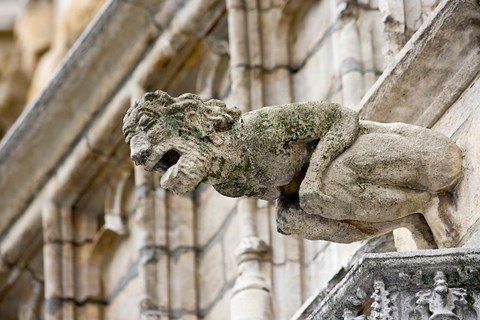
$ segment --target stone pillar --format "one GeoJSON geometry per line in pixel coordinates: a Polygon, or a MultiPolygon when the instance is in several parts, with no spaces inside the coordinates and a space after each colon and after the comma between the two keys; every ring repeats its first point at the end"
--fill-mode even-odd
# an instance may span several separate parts
{"type": "Polygon", "coordinates": [[[62,271],[61,275],[62,279],[62,296],[63,304],[62,302],[63,320],[73,320],[75,317],[75,287],[74,244],[73,246],[74,238],[74,233],[71,208],[62,207],[60,212],[61,222],[61,233],[62,237],[61,240],[62,252],[61,267],[62,271]]]}
{"type": "Polygon", "coordinates": [[[62,253],[62,249],[60,241],[61,237],[60,214],[59,209],[54,203],[47,203],[43,208],[42,212],[43,232],[43,239],[44,243],[43,248],[44,273],[45,285],[45,320],[61,320],[62,318],[61,302],[62,290],[62,268],[61,263],[62,253]]]}
{"type": "Polygon", "coordinates": [[[364,61],[373,59],[372,49],[373,41],[371,34],[370,26],[364,26],[366,18],[360,19],[363,9],[354,2],[342,0],[331,0],[331,11],[334,18],[332,22],[335,24],[334,33],[331,37],[333,48],[333,61],[336,72],[341,80],[341,99],[334,101],[355,110],[358,110],[360,101],[368,89],[367,85],[371,85],[373,82],[369,74],[369,81],[365,79],[365,66],[364,61]],[[365,37],[366,33],[369,36],[365,37]]]}
{"type": "Polygon", "coordinates": [[[70,208],[61,208],[52,202],[49,202],[43,207],[42,212],[44,246],[43,250],[45,286],[45,299],[46,303],[45,312],[45,319],[48,320],[74,320],[75,312],[74,260],[73,231],[72,213],[70,208]]]}
{"type": "Polygon", "coordinates": [[[153,175],[142,168],[137,166],[134,171],[135,175],[135,182],[137,198],[137,206],[134,219],[135,226],[133,231],[135,238],[136,249],[138,250],[140,262],[139,267],[139,274],[142,287],[142,298],[140,304],[141,319],[160,319],[160,316],[156,315],[152,311],[158,310],[157,300],[158,301],[156,286],[157,285],[156,266],[155,233],[154,200],[153,175]]]}
{"type": "Polygon", "coordinates": [[[264,255],[268,253],[268,246],[261,240],[257,237],[244,237],[235,253],[236,255],[239,268],[239,275],[233,289],[233,296],[231,302],[231,320],[260,320],[273,319],[273,314],[271,304],[270,291],[269,287],[261,273],[260,266],[260,261],[264,255]]]}
{"type": "MultiPolygon", "coordinates": [[[[155,198],[155,228],[156,246],[162,248],[168,248],[168,212],[166,203],[167,191],[156,185],[155,198]]],[[[157,296],[157,301],[159,310],[169,310],[171,304],[169,291],[170,292],[169,288],[171,284],[169,267],[170,261],[169,255],[160,255],[155,263],[156,269],[156,277],[157,283],[156,283],[158,295],[157,296]]]]}
{"type": "Polygon", "coordinates": [[[239,231],[242,235],[242,239],[235,253],[238,265],[239,274],[233,289],[233,294],[231,302],[231,320],[238,320],[257,319],[262,320],[273,319],[273,315],[270,298],[270,289],[265,279],[262,274],[260,262],[268,252],[268,245],[257,236],[255,218],[255,214],[257,210],[256,199],[244,198],[238,202],[238,212],[241,229],[239,231]]]}
{"type": "Polygon", "coordinates": [[[379,8],[383,15],[385,38],[384,52],[385,58],[385,66],[392,62],[394,57],[404,46],[410,38],[428,18],[433,10],[437,5],[439,1],[437,0],[378,0],[379,8]]]}
{"type": "MultiPolygon", "coordinates": [[[[232,82],[232,91],[233,103],[237,105],[245,112],[264,104],[263,94],[262,41],[260,27],[260,11],[257,0],[227,0],[230,52],[230,66],[232,82]]],[[[231,320],[250,319],[268,320],[273,318],[271,303],[270,290],[260,270],[260,260],[267,251],[267,245],[258,237],[256,227],[256,200],[248,198],[241,198],[238,204],[238,211],[241,236],[242,240],[236,252],[237,261],[239,268],[239,274],[234,287],[231,302],[231,320]]]]}
{"type": "Polygon", "coordinates": [[[250,86],[249,68],[248,38],[246,29],[247,19],[244,3],[242,0],[227,0],[228,20],[229,43],[230,63],[230,71],[232,91],[232,100],[244,111],[250,108],[250,94],[249,90],[250,86]]]}
{"type": "MultiPolygon", "coordinates": [[[[161,317],[159,313],[157,289],[157,254],[155,246],[156,242],[155,229],[155,199],[154,176],[151,172],[146,172],[142,166],[134,166],[135,191],[137,200],[134,216],[134,226],[131,228],[135,238],[135,247],[138,252],[140,261],[139,268],[139,273],[142,289],[142,295],[140,303],[141,320],[160,320],[161,317]]],[[[132,104],[144,94],[142,88],[135,88],[132,97],[132,104]]]]}
{"type": "Polygon", "coordinates": [[[340,13],[341,28],[339,35],[339,41],[340,69],[343,92],[343,102],[344,106],[355,109],[359,103],[365,92],[363,75],[364,71],[364,68],[361,49],[361,42],[359,32],[357,25],[357,20],[353,11],[347,9],[340,13]]]}
{"type": "Polygon", "coordinates": [[[403,47],[406,42],[406,36],[405,15],[404,0],[379,0],[379,8],[383,15],[384,27],[384,34],[385,42],[383,51],[385,59],[384,65],[386,66],[392,62],[393,58],[403,47]]]}

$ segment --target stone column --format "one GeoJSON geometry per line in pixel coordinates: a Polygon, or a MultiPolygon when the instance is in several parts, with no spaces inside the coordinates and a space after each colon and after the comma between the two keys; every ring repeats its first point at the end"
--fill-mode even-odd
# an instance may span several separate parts
{"type": "Polygon", "coordinates": [[[155,246],[155,233],[154,200],[153,175],[142,168],[137,166],[134,170],[137,199],[137,206],[135,213],[134,222],[135,226],[133,231],[135,238],[136,249],[138,250],[140,262],[139,267],[139,275],[142,287],[142,297],[140,305],[141,318],[146,320],[161,319],[154,311],[158,310],[157,300],[158,301],[156,286],[157,286],[156,264],[157,260],[155,246]]]}
{"type": "Polygon", "coordinates": [[[230,63],[230,71],[232,91],[232,100],[244,111],[250,108],[250,91],[249,64],[248,39],[246,27],[247,21],[247,16],[245,10],[245,3],[241,0],[227,0],[228,20],[229,43],[230,63]]]}
{"type": "MultiPolygon", "coordinates": [[[[232,92],[233,102],[245,111],[251,110],[253,106],[263,106],[262,46],[260,28],[260,11],[256,0],[227,0],[230,52],[230,66],[232,81],[232,92]]],[[[239,222],[241,227],[241,242],[235,254],[239,268],[239,274],[234,287],[231,302],[231,320],[250,319],[268,320],[273,318],[271,306],[270,290],[260,270],[260,261],[262,257],[268,250],[267,245],[258,237],[256,227],[256,199],[243,198],[239,200],[238,207],[239,222]]]]}
{"type": "Polygon", "coordinates": [[[62,252],[61,267],[62,271],[61,275],[62,279],[62,301],[63,320],[75,319],[75,287],[74,244],[73,246],[74,238],[74,233],[71,208],[62,207],[60,211],[61,223],[61,233],[62,237],[61,240],[62,252]]]}
{"type": "Polygon", "coordinates": [[[392,62],[394,57],[403,47],[406,42],[405,8],[403,0],[379,0],[379,8],[383,15],[384,27],[384,34],[385,42],[383,50],[385,61],[384,65],[386,66],[392,62]]]}
{"type": "MultiPolygon", "coordinates": [[[[170,259],[169,255],[164,254],[159,256],[155,264],[156,268],[156,283],[158,295],[157,296],[157,301],[159,310],[169,310],[171,305],[170,292],[171,279],[170,278],[171,275],[169,269],[170,259]]],[[[168,248],[168,212],[166,203],[167,191],[161,188],[157,185],[155,185],[156,189],[155,194],[155,228],[156,246],[162,248],[168,248]]]]}
{"type": "Polygon", "coordinates": [[[273,314],[271,304],[270,289],[263,276],[260,269],[260,261],[268,252],[268,246],[256,236],[242,238],[243,239],[235,252],[239,268],[239,275],[233,289],[233,294],[231,302],[231,320],[269,319],[273,319],[273,314]]]}
{"type": "Polygon", "coordinates": [[[47,202],[42,211],[43,236],[44,240],[43,257],[44,261],[45,293],[45,299],[46,303],[45,312],[45,320],[67,320],[74,319],[75,311],[74,269],[73,223],[72,220],[72,213],[70,208],[61,208],[52,202],[47,202]]]}
{"type": "Polygon", "coordinates": [[[261,261],[269,251],[269,249],[265,242],[258,237],[256,227],[255,216],[257,209],[256,199],[244,198],[238,202],[238,212],[241,229],[239,230],[242,235],[242,239],[235,253],[238,265],[238,276],[233,290],[233,294],[231,302],[231,320],[264,319],[273,319],[273,314],[271,304],[270,289],[261,271],[261,261]]]}
{"type": "Polygon", "coordinates": [[[357,22],[354,11],[347,9],[340,14],[341,28],[339,35],[340,70],[342,82],[343,94],[343,102],[344,106],[355,109],[363,96],[365,91],[363,78],[364,68],[361,49],[361,42],[357,22]]]}
{"type": "Polygon", "coordinates": [[[42,208],[43,239],[44,243],[43,247],[43,251],[45,291],[45,320],[61,320],[62,318],[61,302],[62,290],[62,268],[61,264],[62,252],[61,241],[60,210],[54,203],[48,203],[42,208]]]}
{"type": "MultiPolygon", "coordinates": [[[[134,166],[135,191],[137,200],[134,216],[134,226],[131,228],[135,238],[135,247],[138,252],[140,262],[139,265],[139,273],[142,289],[142,295],[140,303],[141,320],[158,320],[162,319],[158,311],[157,274],[157,254],[155,246],[156,242],[155,229],[155,199],[154,176],[151,172],[146,172],[142,166],[134,166]]],[[[131,103],[132,104],[143,95],[144,90],[141,88],[134,88],[131,103]]]]}
{"type": "Polygon", "coordinates": [[[439,2],[438,0],[379,0],[378,2],[379,8],[383,15],[385,38],[384,53],[386,61],[385,62],[385,66],[391,63],[396,54],[401,50],[410,38],[419,28],[428,17],[439,2]]]}
{"type": "Polygon", "coordinates": [[[334,16],[333,22],[335,25],[334,33],[331,37],[332,41],[334,54],[332,58],[334,62],[335,69],[341,81],[342,90],[341,93],[341,98],[338,102],[349,108],[356,110],[361,99],[365,93],[364,78],[364,66],[362,52],[362,41],[358,24],[358,13],[361,9],[357,7],[355,3],[343,0],[331,0],[332,15],[334,16]]]}

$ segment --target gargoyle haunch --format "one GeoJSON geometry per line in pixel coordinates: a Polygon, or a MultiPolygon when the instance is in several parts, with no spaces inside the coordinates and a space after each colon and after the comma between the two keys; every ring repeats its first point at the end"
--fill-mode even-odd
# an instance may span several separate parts
{"type": "Polygon", "coordinates": [[[359,120],[356,112],[334,103],[322,102],[307,102],[268,107],[242,114],[238,109],[228,107],[220,100],[203,101],[195,94],[185,94],[175,99],[162,91],[147,94],[130,108],[125,116],[123,129],[126,141],[130,145],[132,161],[148,169],[162,172],[161,186],[174,192],[180,193],[193,190],[202,182],[212,185],[221,194],[232,197],[249,196],[270,200],[277,199],[277,223],[279,231],[285,234],[298,234],[304,238],[327,240],[337,242],[352,242],[380,235],[400,227],[417,227],[426,223],[422,215],[436,196],[453,188],[461,176],[462,156],[460,149],[445,136],[425,128],[401,123],[386,124],[359,120]]]}

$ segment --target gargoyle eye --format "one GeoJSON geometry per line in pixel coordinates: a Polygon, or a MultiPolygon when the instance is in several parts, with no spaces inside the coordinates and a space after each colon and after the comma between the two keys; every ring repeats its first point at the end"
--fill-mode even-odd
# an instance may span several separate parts
{"type": "Polygon", "coordinates": [[[142,115],[139,120],[138,123],[141,129],[145,130],[145,131],[149,129],[153,123],[154,120],[150,118],[150,117],[146,115],[142,115]]]}

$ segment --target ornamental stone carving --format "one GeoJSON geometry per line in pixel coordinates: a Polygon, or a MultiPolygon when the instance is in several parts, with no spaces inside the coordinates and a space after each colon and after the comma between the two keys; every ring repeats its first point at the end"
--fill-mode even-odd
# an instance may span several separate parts
{"type": "Polygon", "coordinates": [[[406,227],[432,243],[432,236],[423,216],[441,194],[453,189],[461,176],[462,156],[460,149],[445,136],[425,128],[401,123],[386,124],[359,120],[356,112],[334,103],[322,102],[307,102],[268,107],[242,114],[238,109],[228,107],[220,100],[203,101],[195,94],[186,94],[174,99],[161,90],[147,94],[130,108],[125,116],[123,129],[126,141],[130,145],[132,161],[148,169],[162,172],[161,186],[174,192],[193,191],[201,182],[211,184],[221,194],[232,197],[248,196],[277,201],[277,223],[279,231],[285,234],[297,234],[308,239],[319,239],[340,242],[352,242],[380,235],[400,227],[406,227]]]}
{"type": "MultiPolygon", "coordinates": [[[[434,280],[434,290],[429,290],[421,291],[416,294],[417,299],[416,303],[419,305],[428,306],[428,310],[432,315],[428,318],[432,320],[437,319],[460,319],[456,313],[454,312],[456,308],[460,308],[468,304],[466,299],[467,295],[467,290],[463,288],[449,288],[447,282],[445,275],[442,271],[437,271],[434,280]]],[[[424,308],[421,313],[423,315],[428,314],[424,308]]]]}
{"type": "Polygon", "coordinates": [[[480,319],[479,299],[480,275],[479,271],[480,253],[478,249],[456,249],[423,250],[405,253],[367,254],[355,264],[343,279],[331,290],[325,294],[319,293],[320,299],[312,299],[311,306],[305,307],[306,312],[297,316],[294,320],[373,320],[377,319],[388,320],[475,320],[480,319]]]}

